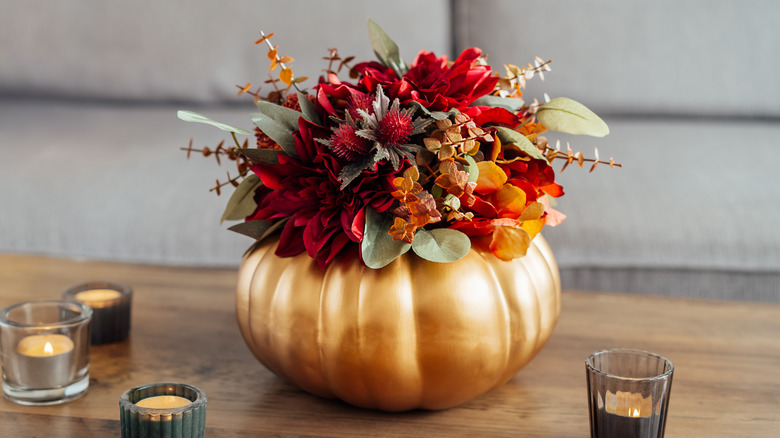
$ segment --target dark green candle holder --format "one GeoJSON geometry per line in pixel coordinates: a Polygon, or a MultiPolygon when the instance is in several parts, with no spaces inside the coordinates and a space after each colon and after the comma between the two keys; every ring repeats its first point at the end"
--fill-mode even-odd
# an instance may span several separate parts
{"type": "Polygon", "coordinates": [[[133,388],[124,393],[119,400],[120,410],[121,438],[204,438],[207,400],[206,394],[198,388],[190,385],[175,383],[154,383],[133,388]],[[141,400],[156,396],[176,396],[185,398],[191,402],[185,406],[180,407],[159,409],[142,407],[137,405],[141,400]]]}

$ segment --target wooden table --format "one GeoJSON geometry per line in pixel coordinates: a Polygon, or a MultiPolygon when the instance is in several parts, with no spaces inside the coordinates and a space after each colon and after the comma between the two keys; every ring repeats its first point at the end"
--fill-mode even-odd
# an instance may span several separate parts
{"type": "Polygon", "coordinates": [[[440,412],[418,411],[394,414],[362,410],[334,400],[324,400],[300,391],[265,370],[246,348],[237,327],[234,312],[235,271],[157,267],[55,259],[14,255],[0,255],[0,308],[29,299],[58,298],[65,288],[79,282],[98,280],[126,282],[135,289],[131,338],[119,343],[91,348],[90,389],[82,398],[60,406],[26,407],[0,398],[0,434],[4,437],[92,437],[119,436],[119,396],[132,386],[161,381],[177,381],[197,386],[208,394],[207,437],[308,436],[356,437],[373,436],[476,436],[589,437],[584,360],[594,350],[622,346],[649,350],[670,358],[675,366],[666,437],[780,436],[780,306],[762,303],[723,302],[573,291],[564,292],[561,319],[548,345],[530,364],[505,385],[459,407],[440,412]]]}

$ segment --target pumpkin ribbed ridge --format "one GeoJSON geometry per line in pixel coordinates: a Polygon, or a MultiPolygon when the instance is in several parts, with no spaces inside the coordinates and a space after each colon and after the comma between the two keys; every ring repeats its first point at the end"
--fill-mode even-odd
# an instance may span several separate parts
{"type": "Polygon", "coordinates": [[[337,259],[322,271],[306,253],[283,259],[274,255],[276,241],[270,240],[258,243],[248,251],[239,270],[236,305],[239,327],[248,346],[263,365],[282,378],[317,396],[341,399],[356,406],[391,411],[415,409],[443,409],[463,403],[506,382],[538,353],[551,334],[560,312],[560,279],[556,262],[548,245],[540,235],[534,239],[526,257],[507,262],[476,249],[457,262],[442,264],[425,261],[410,252],[379,271],[347,259],[337,259]]]}

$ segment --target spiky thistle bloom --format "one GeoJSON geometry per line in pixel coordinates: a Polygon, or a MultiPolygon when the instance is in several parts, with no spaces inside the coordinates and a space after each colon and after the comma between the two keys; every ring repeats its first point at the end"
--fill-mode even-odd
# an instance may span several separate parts
{"type": "Polygon", "coordinates": [[[338,157],[348,163],[364,159],[371,154],[372,145],[369,140],[357,134],[358,126],[348,112],[346,119],[332,128],[333,133],[329,139],[315,139],[319,142],[328,146],[331,151],[338,157]]]}
{"type": "Polygon", "coordinates": [[[375,153],[374,163],[384,159],[389,160],[394,169],[398,170],[401,160],[405,157],[414,163],[414,154],[423,148],[418,145],[408,143],[413,135],[425,132],[425,127],[432,123],[432,119],[419,117],[411,119],[416,109],[412,107],[400,110],[400,102],[396,98],[390,105],[390,99],[385,95],[381,86],[377,86],[376,96],[372,104],[373,115],[364,110],[357,110],[362,117],[364,129],[358,130],[357,134],[374,142],[375,153]]]}

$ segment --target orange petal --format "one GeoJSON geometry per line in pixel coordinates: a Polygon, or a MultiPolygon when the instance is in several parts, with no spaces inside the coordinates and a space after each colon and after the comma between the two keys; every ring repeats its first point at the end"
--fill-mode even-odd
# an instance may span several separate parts
{"type": "Polygon", "coordinates": [[[526,194],[522,189],[510,184],[505,184],[500,190],[490,195],[490,201],[496,208],[500,217],[519,218],[525,208],[526,200],[526,194]]]}
{"type": "Polygon", "coordinates": [[[476,180],[477,185],[474,191],[480,194],[488,194],[497,191],[506,183],[507,179],[506,173],[492,161],[481,161],[476,164],[479,171],[477,182],[476,180]]]}
{"type": "Polygon", "coordinates": [[[523,228],[517,227],[505,227],[501,226],[494,229],[490,249],[493,254],[501,260],[508,261],[525,255],[529,246],[531,241],[531,237],[523,228]]]}
{"type": "Polygon", "coordinates": [[[545,196],[541,198],[541,202],[545,205],[545,210],[547,214],[545,218],[545,225],[556,226],[563,222],[566,218],[565,214],[551,207],[549,197],[545,196]]]}
{"type": "Polygon", "coordinates": [[[526,207],[519,219],[523,221],[527,221],[540,219],[544,213],[545,209],[544,205],[540,202],[533,202],[526,207]]]}
{"type": "Polygon", "coordinates": [[[542,229],[544,227],[545,221],[544,219],[537,219],[535,220],[527,220],[523,222],[521,226],[529,235],[532,240],[542,229]]]}

